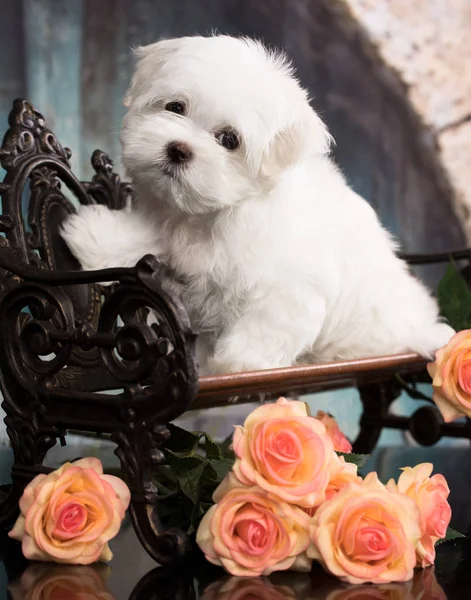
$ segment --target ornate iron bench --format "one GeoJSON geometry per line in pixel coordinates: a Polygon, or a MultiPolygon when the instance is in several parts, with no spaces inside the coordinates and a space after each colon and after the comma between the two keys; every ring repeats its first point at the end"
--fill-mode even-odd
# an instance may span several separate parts
{"type": "MultiPolygon", "coordinates": [[[[58,442],[64,445],[68,429],[104,434],[116,444],[124,478],[132,493],[130,515],[139,538],[151,556],[161,564],[175,561],[189,549],[188,536],[177,530],[163,530],[154,504],[158,491],[152,480],[152,470],[165,459],[159,447],[169,434],[166,424],[189,410],[211,407],[356,385],[363,404],[360,432],[353,445],[356,452],[371,452],[384,426],[409,431],[420,444],[432,444],[445,435],[471,438],[470,423],[444,424],[434,406],[421,407],[411,418],[391,415],[388,408],[401,392],[398,373],[411,384],[426,380],[424,359],[413,354],[204,378],[199,379],[194,352],[194,338],[186,312],[179,299],[171,296],[160,283],[166,267],[151,256],[144,257],[134,268],[111,269],[83,273],[57,232],[62,219],[76,209],[70,197],[83,204],[98,202],[120,210],[132,197],[132,186],[119,180],[108,157],[97,149],[91,158],[95,173],[91,182],[80,182],[70,169],[70,153],[49,130],[42,115],[27,101],[15,100],[9,119],[9,128],[4,137],[0,157],[6,176],[0,186],[3,207],[0,217],[0,384],[7,428],[14,454],[11,486],[4,487],[0,498],[3,527],[11,525],[17,514],[19,498],[25,485],[37,474],[48,470],[42,464],[47,451],[58,442]],[[156,318],[151,326],[146,318],[150,310],[156,318]],[[97,284],[106,281],[118,283],[106,288],[97,284]]],[[[410,262],[421,263],[447,261],[449,254],[409,257],[410,262]]],[[[470,259],[470,250],[453,253],[458,258],[470,259]]]]}

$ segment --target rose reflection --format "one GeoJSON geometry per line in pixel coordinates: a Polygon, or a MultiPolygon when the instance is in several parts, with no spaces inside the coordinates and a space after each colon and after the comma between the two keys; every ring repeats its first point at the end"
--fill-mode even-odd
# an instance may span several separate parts
{"type": "Polygon", "coordinates": [[[200,600],[447,600],[445,593],[438,583],[433,567],[417,570],[412,580],[404,583],[393,583],[381,585],[346,585],[331,577],[322,575],[317,578],[317,573],[311,576],[288,573],[278,573],[267,578],[251,578],[227,577],[210,584],[201,595],[200,600]]]}
{"type": "Polygon", "coordinates": [[[73,566],[45,563],[30,565],[20,577],[8,586],[12,600],[116,600],[107,588],[106,584],[111,568],[102,564],[98,564],[91,566],[73,566]]]}
{"type": "MultiPolygon", "coordinates": [[[[304,574],[288,572],[278,572],[266,578],[225,577],[207,586],[199,600],[447,600],[445,593],[436,579],[433,567],[416,571],[413,580],[405,583],[394,583],[382,585],[346,585],[317,569],[311,574],[304,574]]],[[[50,563],[42,563],[29,566],[20,577],[9,585],[8,590],[12,600],[116,600],[105,585],[112,568],[106,565],[78,566],[58,565],[50,563]]],[[[164,568],[156,568],[140,581],[144,581],[150,574],[151,578],[143,587],[139,582],[131,595],[133,600],[149,600],[149,588],[155,590],[173,589],[164,597],[186,600],[194,599],[194,592],[191,586],[177,593],[172,585],[168,586],[164,581],[175,582],[175,572],[167,572],[164,568]]]]}
{"type": "Polygon", "coordinates": [[[200,597],[200,600],[295,600],[299,597],[294,590],[290,586],[274,585],[266,578],[251,578],[231,577],[219,580],[209,585],[200,597]]]}

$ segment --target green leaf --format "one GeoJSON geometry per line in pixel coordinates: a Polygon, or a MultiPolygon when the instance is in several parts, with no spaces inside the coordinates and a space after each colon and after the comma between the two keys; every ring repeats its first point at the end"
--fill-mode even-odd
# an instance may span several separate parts
{"type": "Polygon", "coordinates": [[[343,456],[346,462],[355,464],[359,468],[363,467],[369,459],[371,455],[365,454],[357,454],[351,453],[337,452],[337,456],[343,456]]]}
{"type": "Polygon", "coordinates": [[[168,449],[164,449],[164,453],[168,464],[174,472],[178,471],[182,471],[186,469],[195,467],[201,463],[206,463],[208,459],[198,454],[188,456],[183,453],[174,452],[168,449]]]}
{"type": "Polygon", "coordinates": [[[444,542],[466,537],[465,535],[449,527],[448,527],[445,538],[442,539],[437,541],[435,545],[438,545],[444,542]]]}
{"type": "Polygon", "coordinates": [[[177,479],[179,483],[181,491],[195,504],[197,504],[199,497],[199,493],[201,485],[201,480],[206,467],[206,462],[202,462],[195,467],[188,469],[186,469],[177,474],[177,479]]]}
{"type": "Polygon", "coordinates": [[[223,458],[232,459],[230,460],[235,460],[235,455],[232,449],[233,437],[233,433],[231,433],[228,437],[224,439],[222,443],[219,445],[222,457],[223,458]]]}
{"type": "Polygon", "coordinates": [[[437,293],[441,314],[448,322],[452,327],[458,331],[468,328],[471,323],[471,292],[466,282],[457,268],[453,261],[448,266],[446,273],[439,284],[437,293]]]}
{"type": "Polygon", "coordinates": [[[190,534],[194,533],[197,529],[198,525],[205,513],[204,509],[199,502],[194,505],[190,518],[190,526],[186,533],[190,534]]]}
{"type": "Polygon", "coordinates": [[[173,451],[169,449],[164,448],[164,453],[167,452],[176,458],[188,459],[189,458],[195,458],[198,460],[204,460],[204,457],[196,452],[196,449],[189,449],[181,451],[173,451]]]}
{"type": "Polygon", "coordinates": [[[197,498],[197,487],[199,478],[201,477],[208,462],[208,460],[200,455],[196,455],[191,457],[182,457],[168,450],[164,450],[167,461],[175,476],[178,489],[194,503],[197,498]]]}
{"type": "Polygon", "coordinates": [[[202,505],[203,488],[207,487],[208,482],[214,481],[216,474],[210,463],[206,463],[202,474],[198,480],[194,506],[190,518],[190,522],[191,524],[189,533],[197,529],[199,523],[205,512],[206,512],[202,505]]]}
{"type": "Polygon", "coordinates": [[[156,484],[158,489],[159,495],[168,495],[174,492],[177,488],[177,482],[174,471],[167,465],[163,465],[156,468],[153,473],[153,478],[156,484]]]}
{"type": "Polygon", "coordinates": [[[205,451],[207,459],[221,459],[221,451],[219,446],[212,439],[207,433],[205,436],[205,451]]]}
{"type": "Polygon", "coordinates": [[[176,512],[176,502],[169,502],[165,499],[161,500],[159,498],[158,505],[158,514],[159,518],[163,520],[169,517],[176,512]]]}
{"type": "Polygon", "coordinates": [[[235,461],[225,458],[223,459],[214,459],[210,461],[210,465],[214,470],[216,474],[216,478],[215,481],[219,484],[231,470],[235,461]]]}
{"type": "Polygon", "coordinates": [[[180,453],[190,455],[195,451],[201,438],[202,438],[204,434],[200,432],[189,432],[171,423],[166,426],[171,434],[169,439],[164,443],[164,448],[170,450],[175,453],[180,453]]]}

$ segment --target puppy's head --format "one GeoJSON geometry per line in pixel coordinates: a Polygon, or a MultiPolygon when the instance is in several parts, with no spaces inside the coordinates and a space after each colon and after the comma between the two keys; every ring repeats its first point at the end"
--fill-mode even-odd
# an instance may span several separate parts
{"type": "Polygon", "coordinates": [[[312,154],[328,153],[330,137],[323,123],[309,104],[307,95],[293,76],[293,69],[283,56],[269,51],[256,41],[225,36],[208,37],[191,37],[162,41],[136,50],[137,67],[125,101],[128,111],[124,119],[121,138],[124,165],[134,181],[179,210],[193,214],[213,212],[238,203],[249,197],[266,194],[285,170],[312,154]]]}

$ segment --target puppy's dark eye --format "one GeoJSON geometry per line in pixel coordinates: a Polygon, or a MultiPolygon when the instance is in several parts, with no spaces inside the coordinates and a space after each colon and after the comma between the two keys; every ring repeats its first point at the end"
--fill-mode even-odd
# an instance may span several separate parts
{"type": "Polygon", "coordinates": [[[238,136],[233,130],[229,129],[228,130],[224,130],[216,133],[215,136],[219,143],[226,149],[231,151],[236,150],[240,146],[240,142],[238,136]]]}
{"type": "Polygon", "coordinates": [[[170,102],[166,104],[165,108],[166,110],[180,115],[184,115],[186,111],[186,107],[184,103],[180,101],[173,101],[175,102],[170,102]]]}

